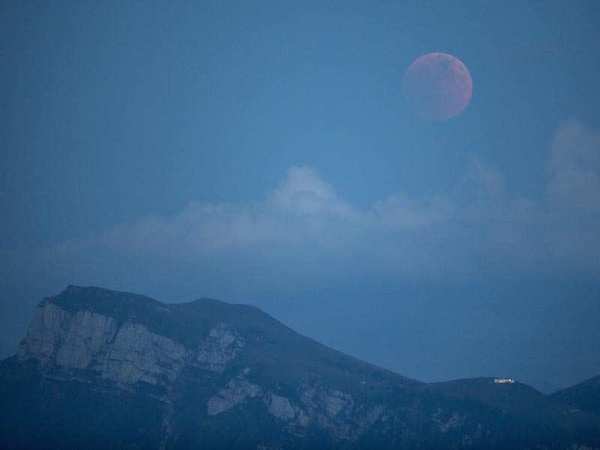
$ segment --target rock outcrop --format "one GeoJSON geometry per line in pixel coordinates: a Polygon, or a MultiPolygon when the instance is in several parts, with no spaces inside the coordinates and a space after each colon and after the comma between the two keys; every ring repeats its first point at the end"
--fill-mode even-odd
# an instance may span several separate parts
{"type": "Polygon", "coordinates": [[[244,339],[236,333],[237,332],[225,323],[221,323],[209,331],[208,337],[199,345],[197,353],[196,360],[202,368],[216,372],[221,373],[225,370],[227,364],[235,358],[243,348],[245,343],[244,339]]]}
{"type": "MultiPolygon", "coordinates": [[[[88,311],[69,312],[51,303],[45,303],[38,308],[26,337],[19,346],[18,357],[21,361],[32,359],[39,361],[42,366],[65,370],[76,369],[93,371],[103,378],[122,384],[132,384],[143,382],[153,385],[172,383],[189,360],[192,352],[178,342],[150,331],[147,327],[140,323],[130,322],[119,323],[115,318],[88,311]]],[[[218,345],[212,345],[212,360],[225,361],[232,359],[228,345],[224,345],[220,353],[218,345]]],[[[199,360],[204,350],[200,350],[198,356],[199,360]]]]}
{"type": "Polygon", "coordinates": [[[261,387],[248,381],[242,377],[236,377],[228,382],[224,388],[220,390],[215,395],[208,399],[207,406],[207,412],[209,416],[212,416],[226,412],[238,405],[247,399],[252,399],[263,394],[263,391],[261,387]]]}

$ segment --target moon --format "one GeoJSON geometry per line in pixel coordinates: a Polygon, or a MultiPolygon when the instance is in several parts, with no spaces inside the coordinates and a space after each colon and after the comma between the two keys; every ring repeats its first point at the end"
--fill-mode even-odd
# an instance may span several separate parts
{"type": "Polygon", "coordinates": [[[462,113],[471,101],[473,86],[471,75],[465,64],[455,56],[444,53],[435,52],[423,55],[416,59],[407,69],[403,81],[403,91],[404,95],[418,115],[425,119],[436,121],[445,121],[462,113]]]}

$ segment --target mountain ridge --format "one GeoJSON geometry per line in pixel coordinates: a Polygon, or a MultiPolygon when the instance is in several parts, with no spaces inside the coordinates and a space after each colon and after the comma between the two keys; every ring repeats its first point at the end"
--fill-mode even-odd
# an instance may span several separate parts
{"type": "Polygon", "coordinates": [[[562,403],[572,408],[576,408],[578,410],[589,412],[595,414],[600,414],[600,374],[575,385],[558,391],[552,394],[551,397],[557,401],[562,403]]]}
{"type": "Polygon", "coordinates": [[[491,377],[428,384],[411,379],[334,350],[300,334],[254,306],[232,304],[212,299],[200,299],[184,303],[166,304],[145,296],[95,287],[70,286],[56,296],[42,300],[16,356],[0,363],[1,398],[7,399],[1,413],[0,444],[7,448],[41,448],[36,442],[52,442],[56,448],[106,448],[163,448],[184,449],[202,446],[215,449],[278,448],[386,449],[471,448],[502,449],[515,448],[565,448],[569,445],[585,445],[600,449],[600,415],[567,407],[560,402],[520,383],[500,385],[491,377]],[[90,411],[90,405],[101,405],[99,411],[90,411]]]}

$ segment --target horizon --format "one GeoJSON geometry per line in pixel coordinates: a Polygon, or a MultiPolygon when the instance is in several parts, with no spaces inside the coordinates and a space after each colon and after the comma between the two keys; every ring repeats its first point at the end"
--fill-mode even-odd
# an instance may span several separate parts
{"type": "MultiPolygon", "coordinates": [[[[431,384],[451,382],[486,380],[492,380],[494,384],[521,384],[529,388],[533,387],[513,378],[498,374],[491,376],[477,376],[466,378],[461,378],[442,380],[430,382],[420,380],[407,377],[404,374],[373,364],[337,349],[326,346],[320,342],[307,335],[302,334],[295,330],[260,308],[250,304],[238,303],[230,303],[226,301],[212,298],[201,297],[186,301],[176,302],[167,302],[133,292],[112,290],[98,286],[86,286],[68,285],[67,287],[55,295],[49,296],[45,298],[36,306],[37,308],[46,307],[48,301],[61,299],[63,303],[70,298],[75,298],[86,291],[90,291],[114,294],[121,298],[113,299],[117,301],[121,301],[123,296],[132,296],[135,301],[148,300],[155,302],[168,307],[170,305],[189,305],[200,302],[212,302],[233,307],[252,307],[265,316],[282,326],[290,332],[299,336],[306,340],[323,346],[338,353],[374,367],[400,376],[407,380],[425,384],[431,384]],[[63,299],[67,296],[67,300],[63,299]]],[[[102,299],[86,297],[86,304],[93,308],[96,301],[102,302],[102,299]]],[[[579,381],[576,385],[584,383],[593,379],[597,379],[600,376],[596,376],[589,379],[579,381]]],[[[137,318],[140,324],[145,325],[144,315],[137,318]]],[[[86,310],[84,305],[80,304],[76,310],[91,311],[95,310],[86,310]]],[[[546,392],[545,395],[555,394],[566,389],[562,388],[554,392],[546,392]]],[[[131,318],[125,318],[125,320],[131,320],[131,318]]],[[[573,386],[568,386],[567,389],[573,386]]]]}
{"type": "MultiPolygon", "coordinates": [[[[101,286],[83,286],[70,284],[56,294],[45,297],[34,307],[38,308],[44,306],[46,302],[66,295],[76,295],[82,291],[101,291],[113,294],[126,295],[141,299],[148,300],[164,305],[184,305],[207,301],[234,307],[250,307],[255,308],[261,313],[274,320],[288,329],[293,333],[345,355],[383,370],[387,370],[395,374],[420,383],[430,384],[474,380],[492,380],[497,384],[522,384],[535,389],[546,395],[556,394],[566,389],[597,378],[599,374],[575,382],[571,385],[558,387],[551,390],[544,390],[528,384],[522,380],[511,377],[509,373],[502,373],[482,375],[474,374],[468,377],[451,378],[432,380],[423,380],[412,377],[393,369],[387,368],[353,354],[334,347],[330,347],[312,336],[300,332],[276,316],[256,305],[248,303],[235,303],[222,299],[207,297],[195,297],[191,299],[172,302],[130,291],[109,289],[101,286]]],[[[8,357],[16,355],[16,351],[8,357]]],[[[88,299],[92,304],[93,300],[88,299]]],[[[23,335],[22,340],[27,336],[23,335]]]]}

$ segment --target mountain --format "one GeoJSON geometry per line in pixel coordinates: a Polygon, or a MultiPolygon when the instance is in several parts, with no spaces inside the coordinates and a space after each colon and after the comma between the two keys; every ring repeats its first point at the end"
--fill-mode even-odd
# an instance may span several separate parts
{"type": "Polygon", "coordinates": [[[488,378],[427,384],[381,369],[326,347],[295,332],[255,307],[204,299],[182,304],[166,304],[143,296],[98,288],[69,286],[65,291],[40,303],[16,355],[0,362],[0,449],[106,449],[404,449],[579,449],[600,448],[600,417],[591,411],[574,410],[552,397],[547,397],[527,386],[488,378]]]}
{"type": "Polygon", "coordinates": [[[569,388],[559,391],[552,395],[553,399],[573,409],[600,415],[600,376],[595,377],[569,388]]]}

